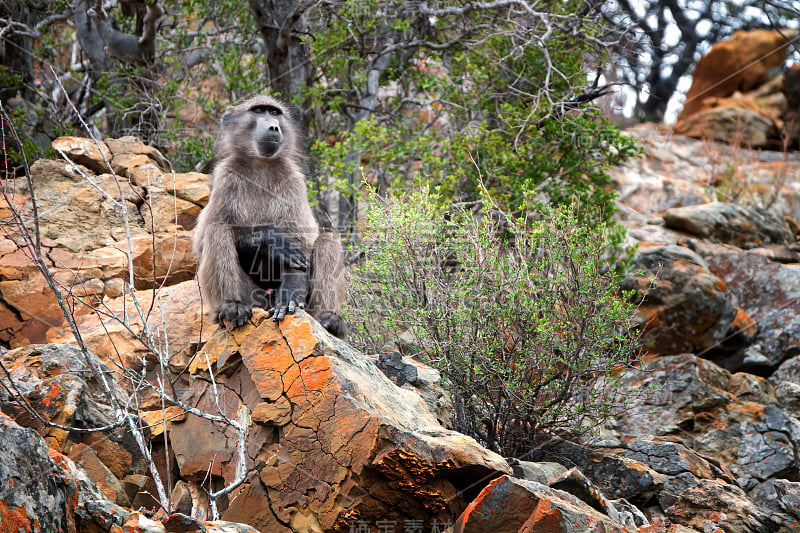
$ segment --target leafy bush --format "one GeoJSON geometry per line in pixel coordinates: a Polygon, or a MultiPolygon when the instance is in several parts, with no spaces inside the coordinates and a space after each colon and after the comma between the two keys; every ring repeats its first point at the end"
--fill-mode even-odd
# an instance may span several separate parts
{"type": "Polygon", "coordinates": [[[389,338],[406,333],[418,357],[442,371],[454,396],[456,428],[478,439],[485,445],[507,456],[522,456],[542,436],[554,431],[583,432],[610,416],[618,386],[614,372],[637,357],[637,340],[630,334],[634,308],[621,296],[618,278],[607,259],[615,231],[603,224],[590,228],[577,223],[576,207],[541,208],[524,219],[510,219],[502,215],[477,217],[468,212],[437,213],[438,199],[426,191],[400,199],[377,199],[367,207],[365,237],[372,248],[352,274],[348,319],[353,326],[352,341],[363,350],[376,351],[389,338]]]}

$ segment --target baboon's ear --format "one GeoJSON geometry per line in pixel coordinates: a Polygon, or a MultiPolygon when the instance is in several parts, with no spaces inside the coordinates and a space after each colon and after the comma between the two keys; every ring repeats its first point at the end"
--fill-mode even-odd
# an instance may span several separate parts
{"type": "Polygon", "coordinates": [[[236,121],[235,114],[232,108],[228,108],[222,117],[220,124],[221,129],[225,130],[231,127],[236,121]]]}

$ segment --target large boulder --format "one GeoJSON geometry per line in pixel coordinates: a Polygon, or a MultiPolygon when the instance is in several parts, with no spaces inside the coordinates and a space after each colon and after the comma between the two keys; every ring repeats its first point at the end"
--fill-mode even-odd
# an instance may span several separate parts
{"type": "Polygon", "coordinates": [[[729,345],[754,332],[750,320],[738,307],[736,298],[730,293],[725,282],[710,271],[704,259],[690,249],[679,246],[654,246],[640,248],[634,264],[635,273],[625,280],[623,288],[636,291],[642,300],[637,312],[647,339],[647,351],[656,354],[675,354],[687,352],[700,353],[719,346],[725,341],[729,345]]]}
{"type": "MultiPolygon", "coordinates": [[[[473,439],[441,427],[420,396],[389,381],[370,359],[328,334],[304,311],[277,324],[258,311],[251,323],[233,331],[220,330],[210,339],[189,369],[195,378],[191,390],[192,404],[212,412],[219,406],[224,416],[239,418],[244,408],[252,421],[247,438],[247,471],[244,483],[230,494],[221,514],[224,519],[248,523],[262,531],[278,532],[296,530],[348,531],[352,521],[415,520],[427,524],[452,522],[470,501],[491,479],[512,471],[502,458],[478,445],[473,439]],[[216,389],[210,381],[210,370],[215,376],[216,389]]],[[[209,476],[219,485],[235,480],[236,431],[189,414],[183,422],[170,422],[169,435],[183,479],[199,483],[209,476]]]]}
{"type": "MultiPolygon", "coordinates": [[[[171,369],[178,372],[186,366],[191,356],[196,352],[198,344],[208,339],[211,331],[209,324],[205,323],[198,285],[193,279],[154,290],[137,291],[138,306],[128,294],[105,299],[103,303],[104,313],[84,314],[75,318],[83,340],[89,349],[113,368],[150,371],[159,364],[158,357],[149,347],[146,339],[137,334],[141,330],[143,322],[147,322],[158,348],[162,350],[171,369]]],[[[72,331],[67,325],[49,328],[46,335],[47,342],[56,344],[75,343],[72,331]]],[[[148,390],[141,390],[140,401],[148,394],[148,390]]],[[[159,398],[154,398],[155,404],[160,404],[159,398]]]]}
{"type": "Polygon", "coordinates": [[[453,533],[509,533],[521,531],[544,531],[556,533],[582,533],[591,532],[620,533],[631,530],[617,523],[610,518],[572,494],[546,486],[536,482],[523,480],[503,475],[486,486],[461,515],[452,528],[453,533]]]}
{"type": "Polygon", "coordinates": [[[769,78],[771,71],[783,63],[789,50],[789,35],[785,32],[761,30],[738,31],[729,39],[716,43],[707,54],[698,61],[694,69],[691,86],[687,92],[683,108],[678,117],[679,122],[704,109],[708,100],[732,95],[736,91],[750,91],[765,83],[769,78]]]}

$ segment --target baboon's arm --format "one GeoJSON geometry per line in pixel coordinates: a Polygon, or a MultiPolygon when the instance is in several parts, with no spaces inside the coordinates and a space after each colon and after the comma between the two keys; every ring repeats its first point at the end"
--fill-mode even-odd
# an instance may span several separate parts
{"type": "Polygon", "coordinates": [[[311,292],[309,305],[314,311],[314,317],[330,332],[337,337],[345,339],[347,330],[346,325],[341,317],[341,305],[344,300],[345,292],[345,269],[341,241],[336,233],[324,231],[318,235],[313,247],[311,261],[311,292]]]}
{"type": "Polygon", "coordinates": [[[225,223],[213,220],[205,221],[198,229],[201,233],[202,242],[199,243],[200,257],[198,276],[202,293],[212,306],[212,315],[217,322],[224,323],[230,327],[238,327],[247,322],[252,314],[253,298],[253,285],[239,264],[235,240],[231,226],[225,223]]]}

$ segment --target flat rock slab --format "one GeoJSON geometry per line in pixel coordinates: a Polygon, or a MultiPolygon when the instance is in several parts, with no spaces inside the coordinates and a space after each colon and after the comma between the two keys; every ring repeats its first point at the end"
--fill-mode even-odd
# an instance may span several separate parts
{"type": "Polygon", "coordinates": [[[706,204],[671,208],[666,210],[663,215],[665,225],[669,228],[684,231],[712,242],[730,244],[741,247],[750,248],[767,244],[790,244],[797,241],[788,224],[783,218],[763,209],[730,203],[710,203],[706,204]]]}

